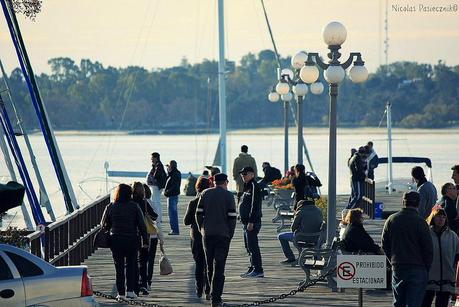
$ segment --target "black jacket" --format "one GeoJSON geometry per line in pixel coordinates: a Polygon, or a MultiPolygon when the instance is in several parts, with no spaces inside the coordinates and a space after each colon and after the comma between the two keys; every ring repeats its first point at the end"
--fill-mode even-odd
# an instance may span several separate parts
{"type": "Polygon", "coordinates": [[[343,247],[345,251],[352,252],[361,252],[372,253],[377,254],[379,251],[379,247],[374,241],[371,237],[366,231],[361,223],[352,223],[347,226],[344,233],[343,243],[343,247]]]}
{"type": "Polygon", "coordinates": [[[189,224],[190,228],[190,237],[194,240],[199,240],[203,239],[196,221],[196,212],[199,200],[199,194],[198,196],[190,201],[187,208],[184,218],[184,224],[188,226],[189,224]]]}
{"type": "Polygon", "coordinates": [[[111,235],[121,235],[137,237],[138,232],[142,238],[144,243],[148,244],[149,240],[145,225],[144,218],[143,214],[137,203],[131,201],[126,203],[115,203],[108,205],[104,213],[105,217],[104,229],[110,230],[111,235]]]}
{"type": "Polygon", "coordinates": [[[249,223],[261,223],[262,211],[262,196],[260,188],[256,181],[253,179],[244,185],[244,191],[239,203],[239,214],[242,224],[246,225],[249,223]]]}
{"type": "Polygon", "coordinates": [[[365,174],[365,170],[366,166],[365,161],[363,161],[359,154],[356,153],[350,160],[349,163],[349,167],[351,175],[351,180],[356,181],[364,181],[366,176],[365,174]]]}
{"type": "Polygon", "coordinates": [[[308,182],[304,173],[300,173],[298,177],[293,178],[292,182],[294,186],[295,190],[295,199],[296,201],[295,206],[295,210],[296,208],[296,204],[300,201],[304,199],[305,199],[305,189],[308,184],[308,182]]]}
{"type": "Polygon", "coordinates": [[[264,174],[263,183],[264,181],[267,185],[268,184],[275,180],[283,178],[282,177],[280,170],[274,167],[268,166],[264,168],[263,169],[264,174]]]}
{"type": "Polygon", "coordinates": [[[174,168],[169,172],[166,183],[165,188],[164,194],[166,197],[177,196],[180,194],[181,178],[181,174],[178,170],[174,168]]]}
{"type": "Polygon", "coordinates": [[[425,268],[428,272],[433,260],[433,244],[429,228],[426,222],[418,213],[416,209],[412,208],[404,208],[399,212],[391,215],[386,221],[383,229],[382,240],[382,246],[386,255],[390,260],[393,268],[402,267],[412,267],[425,268]]]}
{"type": "Polygon", "coordinates": [[[154,186],[158,186],[159,189],[163,189],[166,183],[167,177],[164,167],[161,161],[157,161],[152,167],[147,177],[147,184],[150,185],[154,186]]]}
{"type": "Polygon", "coordinates": [[[458,220],[456,220],[456,218],[458,214],[456,207],[456,201],[455,201],[450,198],[446,196],[442,196],[439,203],[440,203],[443,208],[444,208],[447,215],[447,219],[448,223],[450,229],[456,232],[458,231],[458,220]]]}
{"type": "Polygon", "coordinates": [[[158,215],[148,203],[145,199],[141,199],[133,198],[133,201],[138,205],[141,210],[143,214],[143,215],[147,214],[154,220],[156,220],[158,216],[158,215]]]}

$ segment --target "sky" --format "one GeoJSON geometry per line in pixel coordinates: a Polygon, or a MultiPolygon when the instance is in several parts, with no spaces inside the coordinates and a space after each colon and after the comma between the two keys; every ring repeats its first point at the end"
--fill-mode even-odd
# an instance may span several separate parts
{"type": "MultiPolygon", "coordinates": [[[[218,59],[217,0],[43,0],[42,10],[34,21],[18,16],[23,36],[35,73],[50,72],[47,60],[56,57],[70,57],[78,63],[83,58],[99,61],[105,66],[125,67],[131,65],[143,66],[148,69],[176,66],[185,56],[190,63],[200,62],[204,59],[218,59]]],[[[318,52],[325,56],[327,50],[322,38],[322,28],[333,20],[344,24],[347,30],[347,39],[342,48],[343,60],[352,51],[361,52],[368,68],[371,73],[381,64],[385,64],[384,49],[384,25],[386,0],[264,0],[279,52],[282,56],[293,55],[300,50],[318,52]]],[[[412,61],[434,64],[441,60],[450,65],[459,65],[459,0],[388,0],[389,63],[396,61],[412,61]],[[451,6],[452,12],[423,12],[421,6],[451,6]]],[[[256,53],[264,49],[272,48],[260,0],[225,0],[226,58],[238,62],[242,56],[249,52],[256,53]]],[[[5,20],[0,18],[0,57],[8,72],[18,65],[5,20]]]]}

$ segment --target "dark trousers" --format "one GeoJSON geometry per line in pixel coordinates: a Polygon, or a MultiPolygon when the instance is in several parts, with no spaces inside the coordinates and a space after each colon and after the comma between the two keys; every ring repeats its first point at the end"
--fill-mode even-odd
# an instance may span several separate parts
{"type": "Polygon", "coordinates": [[[255,223],[252,231],[247,231],[247,225],[243,225],[245,247],[250,256],[250,264],[251,268],[253,268],[255,272],[259,273],[263,272],[261,252],[260,251],[258,240],[258,234],[261,228],[261,223],[255,223]]]}
{"type": "Polygon", "coordinates": [[[447,307],[449,303],[450,293],[451,292],[442,292],[438,291],[426,290],[425,292],[424,299],[422,305],[422,307],[430,307],[435,296],[435,307],[447,307]]]}
{"type": "Polygon", "coordinates": [[[236,194],[237,198],[237,202],[238,204],[241,198],[244,193],[245,192],[237,192],[237,196],[236,194]]]}
{"type": "Polygon", "coordinates": [[[149,249],[147,248],[140,248],[139,252],[138,253],[138,282],[139,288],[141,287],[146,288],[147,286],[147,269],[148,255],[149,249]]]}
{"type": "Polygon", "coordinates": [[[207,276],[207,267],[204,249],[202,240],[202,236],[197,236],[191,240],[191,248],[193,256],[195,263],[195,280],[196,292],[202,294],[203,290],[206,294],[210,294],[210,285],[207,276]]]}
{"type": "Polygon", "coordinates": [[[426,269],[407,267],[400,268],[393,269],[392,279],[393,299],[393,307],[418,307],[422,305],[424,295],[428,279],[428,273],[426,269]]]}
{"type": "Polygon", "coordinates": [[[360,201],[364,195],[365,187],[365,181],[360,181],[352,180],[351,183],[351,194],[348,206],[347,205],[346,209],[353,209],[358,207],[360,201]]]}
{"type": "Polygon", "coordinates": [[[149,247],[148,251],[147,270],[147,283],[151,285],[154,267],[156,252],[157,250],[158,238],[151,238],[149,247]]]}
{"type": "Polygon", "coordinates": [[[126,283],[127,287],[127,291],[130,292],[134,291],[135,285],[135,273],[137,250],[136,236],[112,235],[110,239],[111,241],[111,247],[110,247],[114,261],[116,273],[116,283],[118,294],[125,295],[126,290],[125,285],[126,283]]]}
{"type": "Polygon", "coordinates": [[[212,303],[216,304],[221,302],[223,300],[221,298],[224,286],[225,276],[224,274],[226,261],[229,250],[230,240],[229,238],[222,236],[204,236],[204,246],[205,252],[208,271],[208,279],[211,285],[211,291],[212,303]]]}

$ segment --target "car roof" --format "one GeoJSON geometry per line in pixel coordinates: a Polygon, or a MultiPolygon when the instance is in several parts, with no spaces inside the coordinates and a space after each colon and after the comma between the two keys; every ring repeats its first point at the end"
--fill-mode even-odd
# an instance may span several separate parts
{"type": "Polygon", "coordinates": [[[56,267],[42,259],[36,256],[25,250],[8,244],[4,244],[0,243],[0,251],[7,252],[11,252],[19,255],[31,261],[42,269],[48,273],[50,273],[56,270],[56,267]]]}

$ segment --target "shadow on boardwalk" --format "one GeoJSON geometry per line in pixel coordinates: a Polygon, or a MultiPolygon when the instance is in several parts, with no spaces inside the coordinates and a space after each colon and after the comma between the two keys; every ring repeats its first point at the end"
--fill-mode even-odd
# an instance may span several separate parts
{"type": "MultiPolygon", "coordinates": [[[[274,215],[274,210],[265,206],[263,210],[263,225],[259,236],[265,274],[265,278],[259,279],[243,279],[238,276],[247,270],[248,258],[244,248],[241,224],[237,225],[235,236],[232,240],[225,273],[226,278],[223,299],[226,304],[240,304],[249,303],[256,300],[263,300],[296,289],[298,283],[305,277],[301,268],[280,265],[279,261],[284,259],[277,237],[276,225],[270,221],[274,215]]],[[[142,296],[138,299],[148,303],[166,306],[210,306],[209,302],[204,299],[197,299],[195,295],[194,278],[194,264],[190,249],[189,232],[188,227],[180,225],[180,235],[171,237],[166,235],[165,248],[174,268],[174,274],[167,276],[160,276],[158,266],[155,267],[152,290],[148,296],[142,296]]],[[[302,293],[298,293],[294,296],[272,303],[266,306],[358,306],[357,291],[348,289],[343,293],[333,293],[323,284],[318,284],[302,293]]],[[[85,261],[93,281],[93,289],[109,294],[116,295],[114,266],[110,251],[106,249],[99,249],[95,254],[85,261]]],[[[390,292],[369,290],[364,292],[364,306],[378,307],[383,306],[391,306],[392,297],[390,292]]],[[[383,221],[370,221],[366,226],[378,243],[383,221]]],[[[179,218],[182,219],[188,202],[193,198],[181,196],[179,206],[179,218]]],[[[109,299],[97,298],[101,306],[121,306],[125,305],[109,299]]],[[[162,199],[164,216],[163,230],[167,233],[169,229],[167,209],[162,199]]]]}

